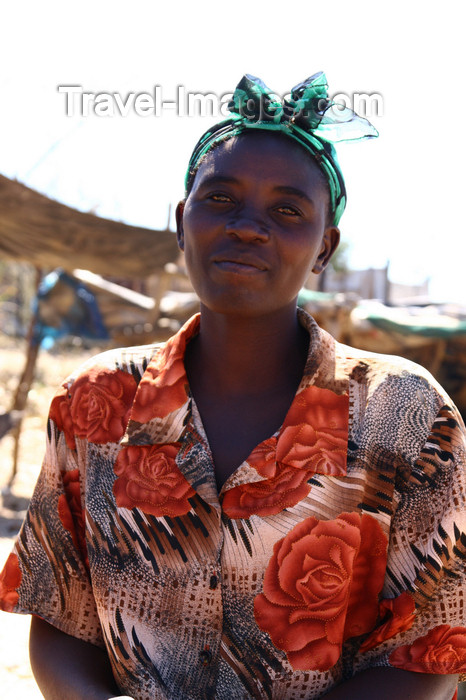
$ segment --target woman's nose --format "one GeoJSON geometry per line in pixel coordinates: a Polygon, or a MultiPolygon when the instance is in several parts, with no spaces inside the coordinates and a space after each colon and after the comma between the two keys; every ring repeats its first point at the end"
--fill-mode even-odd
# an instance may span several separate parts
{"type": "Polygon", "coordinates": [[[228,223],[225,228],[225,232],[229,235],[246,242],[251,242],[255,241],[264,242],[268,240],[269,236],[269,231],[266,225],[262,222],[250,216],[243,216],[228,223]]]}

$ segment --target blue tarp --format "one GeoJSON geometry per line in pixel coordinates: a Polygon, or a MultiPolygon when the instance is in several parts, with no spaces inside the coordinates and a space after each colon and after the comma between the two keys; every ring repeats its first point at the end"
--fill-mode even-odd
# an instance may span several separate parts
{"type": "Polygon", "coordinates": [[[34,331],[34,341],[47,349],[53,346],[57,339],[69,335],[98,340],[108,340],[110,336],[104,324],[96,299],[83,283],[77,280],[63,270],[59,268],[44,277],[39,287],[37,295],[33,303],[33,312],[38,315],[34,331]],[[41,305],[46,304],[53,290],[56,290],[57,285],[64,285],[73,291],[72,300],[64,312],[59,315],[59,325],[48,325],[41,315],[41,305]]]}

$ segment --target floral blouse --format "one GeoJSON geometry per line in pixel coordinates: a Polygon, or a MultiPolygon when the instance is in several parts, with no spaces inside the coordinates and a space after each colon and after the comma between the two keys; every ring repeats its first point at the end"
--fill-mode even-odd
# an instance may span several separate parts
{"type": "Polygon", "coordinates": [[[465,428],[455,406],[425,370],[403,359],[367,353],[337,343],[301,310],[298,317],[310,334],[309,356],[302,380],[282,427],[272,436],[257,446],[218,492],[209,445],[189,389],[183,361],[186,344],[199,329],[198,315],[165,344],[103,352],[66,381],[51,403],[45,459],[24,524],[0,577],[0,604],[3,610],[36,614],[68,634],[107,649],[120,691],[140,700],[223,700],[320,698],[335,685],[368,667],[385,666],[433,674],[466,673],[466,607],[465,428]]]}

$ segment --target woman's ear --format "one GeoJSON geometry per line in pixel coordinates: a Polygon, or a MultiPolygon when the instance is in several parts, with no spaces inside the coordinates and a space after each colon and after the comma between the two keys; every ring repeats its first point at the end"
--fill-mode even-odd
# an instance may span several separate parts
{"type": "Polygon", "coordinates": [[[321,249],[312,269],[315,274],[320,274],[325,269],[333,254],[337,248],[340,240],[340,230],[335,226],[331,226],[326,229],[323,236],[321,249]]]}
{"type": "Polygon", "coordinates": [[[176,210],[176,232],[178,245],[180,250],[184,251],[184,237],[183,218],[183,214],[186,200],[181,200],[178,204],[176,210]]]}

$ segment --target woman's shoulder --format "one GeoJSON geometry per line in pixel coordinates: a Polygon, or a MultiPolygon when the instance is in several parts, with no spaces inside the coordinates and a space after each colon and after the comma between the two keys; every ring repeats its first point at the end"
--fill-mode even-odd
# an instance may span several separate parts
{"type": "Polygon", "coordinates": [[[311,338],[310,353],[314,362],[307,362],[318,382],[329,387],[347,387],[348,383],[362,386],[371,396],[381,385],[397,387],[397,391],[408,395],[418,390],[438,396],[443,401],[450,400],[442,387],[427,369],[416,363],[401,356],[379,353],[357,348],[338,341],[327,331],[318,325],[312,317],[300,309],[300,320],[309,331],[311,338]]]}
{"type": "Polygon", "coordinates": [[[378,353],[352,347],[335,341],[335,366],[344,368],[355,381],[363,381],[375,387],[385,383],[393,384],[403,389],[410,387],[414,389],[420,389],[439,396],[444,400],[448,399],[448,396],[443,388],[430,372],[423,366],[401,356],[378,353]]]}
{"type": "Polygon", "coordinates": [[[92,377],[94,381],[101,374],[106,374],[109,372],[121,371],[132,375],[141,377],[149,363],[153,358],[166,344],[161,342],[136,346],[113,348],[99,353],[92,356],[76,367],[74,371],[66,378],[65,383],[70,384],[74,383],[77,379],[81,379],[85,377],[92,377]]]}

